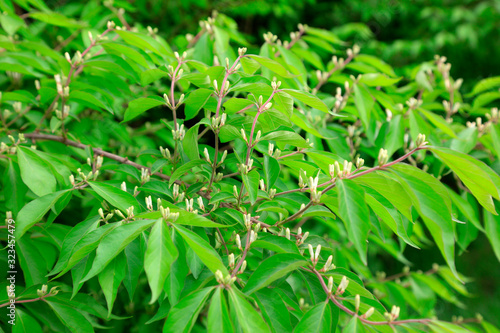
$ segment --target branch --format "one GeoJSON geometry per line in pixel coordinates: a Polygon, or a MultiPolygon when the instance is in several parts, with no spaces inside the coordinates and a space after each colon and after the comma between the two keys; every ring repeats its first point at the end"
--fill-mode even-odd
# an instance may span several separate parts
{"type": "MultiPolygon", "coordinates": [[[[330,300],[339,308],[350,315],[357,317],[360,321],[366,324],[373,325],[401,325],[410,323],[414,323],[427,324],[431,322],[431,319],[412,319],[392,321],[383,322],[367,320],[368,319],[363,318],[353,311],[349,309],[341,303],[336,299],[335,295],[331,294],[328,298],[330,300]]],[[[328,296],[330,294],[322,276],[314,267],[310,271],[314,273],[319,279],[323,289],[328,296]]]]}
{"type": "MultiPolygon", "coordinates": [[[[26,138],[30,138],[33,140],[47,140],[60,142],[66,145],[74,147],[81,149],[85,149],[91,145],[86,145],[78,142],[62,138],[58,136],[46,134],[28,133],[24,135],[26,138]]],[[[122,157],[118,155],[105,151],[100,148],[94,148],[90,147],[96,155],[101,155],[124,164],[130,165],[140,170],[143,169],[152,170],[145,166],[136,163],[131,161],[126,157],[122,157]]],[[[154,175],[166,180],[170,180],[170,176],[157,172],[152,175],[154,175]]],[[[175,182],[178,184],[181,184],[180,180],[175,182]]]]}

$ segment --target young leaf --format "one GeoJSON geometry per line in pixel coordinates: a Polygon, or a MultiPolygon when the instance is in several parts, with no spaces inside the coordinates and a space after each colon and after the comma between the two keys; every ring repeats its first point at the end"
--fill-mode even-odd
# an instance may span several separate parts
{"type": "Polygon", "coordinates": [[[249,198],[252,205],[256,202],[260,177],[258,172],[255,170],[253,170],[246,174],[243,174],[242,178],[245,185],[245,189],[246,189],[249,195],[249,198]]]}
{"type": "Polygon", "coordinates": [[[263,141],[265,140],[281,142],[281,143],[293,145],[297,147],[304,148],[309,148],[310,146],[303,137],[298,134],[294,132],[286,131],[277,131],[266,134],[259,140],[263,141]]]}
{"type": "Polygon", "coordinates": [[[60,302],[54,299],[50,298],[44,301],[50,306],[57,316],[65,326],[69,330],[74,333],[87,332],[95,332],[91,324],[84,315],[74,308],[60,302]]]}
{"type": "Polygon", "coordinates": [[[169,229],[166,222],[161,218],[155,222],[150,234],[144,261],[144,267],[152,293],[150,304],[154,303],[158,298],[163,288],[166,279],[170,271],[171,266],[178,256],[178,252],[172,241],[169,229]]]}
{"type": "Polygon", "coordinates": [[[329,113],[329,109],[324,102],[317,97],[316,96],[304,91],[301,91],[289,89],[283,89],[280,91],[283,91],[297,99],[307,105],[311,107],[319,110],[326,113],[329,113]]]}
{"type": "Polygon", "coordinates": [[[210,163],[205,160],[199,159],[196,160],[192,160],[184,164],[175,170],[175,171],[171,176],[170,180],[169,181],[169,186],[170,186],[184,174],[191,170],[192,168],[203,165],[210,165],[208,164],[210,163]]]}

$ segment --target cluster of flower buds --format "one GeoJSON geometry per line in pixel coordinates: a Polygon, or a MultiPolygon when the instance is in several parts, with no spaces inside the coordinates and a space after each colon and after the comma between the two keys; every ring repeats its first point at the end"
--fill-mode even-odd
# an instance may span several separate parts
{"type": "Polygon", "coordinates": [[[107,29],[110,30],[114,29],[116,26],[115,22],[111,21],[108,21],[107,24],[107,29]]]}
{"type": "Polygon", "coordinates": [[[270,199],[272,200],[275,196],[276,194],[276,189],[270,189],[268,194],[270,199]]]}
{"type": "Polygon", "coordinates": [[[109,221],[113,216],[114,215],[113,213],[109,213],[105,215],[104,216],[104,212],[102,208],[99,208],[98,212],[100,217],[101,217],[102,221],[105,222],[109,221]]]}
{"type": "MultiPolygon", "coordinates": [[[[80,168],[78,168],[77,171],[82,180],[85,182],[89,180],[96,180],[100,172],[97,170],[94,172],[90,171],[88,174],[84,174],[80,168]]],[[[70,177],[70,181],[72,180],[70,177]]]]}
{"type": "Polygon", "coordinates": [[[211,120],[212,125],[213,130],[217,130],[223,126],[224,126],[227,118],[227,115],[224,113],[220,114],[222,115],[215,117],[217,116],[212,117],[212,122],[211,120]]]}
{"type": "Polygon", "coordinates": [[[271,32],[266,32],[268,33],[263,34],[263,37],[266,43],[271,44],[273,44],[278,38],[279,37],[275,35],[271,32]]]}
{"type": "Polygon", "coordinates": [[[243,57],[247,51],[247,48],[245,47],[241,47],[243,48],[238,48],[238,53],[239,57],[243,57]]]}
{"type": "Polygon", "coordinates": [[[158,29],[157,27],[153,28],[151,26],[147,26],[147,30],[149,35],[150,35],[154,38],[155,38],[157,33],[158,33],[158,29]]]}
{"type": "Polygon", "coordinates": [[[389,158],[387,150],[383,148],[381,148],[378,155],[378,163],[380,167],[381,167],[387,163],[389,158]]]}
{"type": "Polygon", "coordinates": [[[225,59],[226,65],[226,71],[230,74],[231,74],[239,70],[241,66],[241,64],[233,64],[231,67],[230,64],[229,58],[226,57],[225,59]]]}
{"type": "Polygon", "coordinates": [[[49,296],[53,296],[57,295],[59,290],[56,289],[59,287],[52,287],[49,292],[47,292],[48,286],[48,285],[43,284],[45,285],[42,285],[41,289],[37,289],[37,295],[40,297],[49,296]]]}
{"type": "Polygon", "coordinates": [[[331,112],[331,114],[335,114],[339,112],[344,109],[347,104],[347,102],[352,91],[348,81],[347,80],[344,84],[345,92],[346,93],[342,94],[342,89],[341,87],[337,87],[336,91],[334,108],[331,112]]]}
{"type": "Polygon", "coordinates": [[[182,123],[179,128],[180,129],[174,130],[173,128],[172,132],[173,138],[174,140],[178,140],[182,141],[185,135],[184,125],[182,123]]]}
{"type": "Polygon", "coordinates": [[[339,284],[337,289],[335,295],[338,296],[343,294],[347,288],[349,283],[349,281],[346,276],[343,276],[341,280],[340,284],[339,284]]]}
{"type": "Polygon", "coordinates": [[[146,206],[149,211],[153,211],[154,207],[153,209],[152,197],[150,196],[149,196],[145,198],[146,206]]]}
{"type": "Polygon", "coordinates": [[[448,113],[446,114],[452,115],[458,112],[459,109],[461,105],[459,102],[456,102],[452,104],[448,101],[447,100],[443,100],[442,105],[443,103],[444,110],[448,113]]]}
{"type": "Polygon", "coordinates": [[[254,230],[250,230],[249,244],[250,244],[257,240],[257,234],[254,230]]]}
{"type": "Polygon", "coordinates": [[[183,201],[185,197],[185,192],[179,193],[179,186],[178,184],[174,184],[173,187],[173,197],[176,202],[179,202],[183,201]]]}
{"type": "Polygon", "coordinates": [[[235,198],[238,198],[239,195],[238,190],[236,185],[233,185],[233,194],[235,198]]]}
{"type": "Polygon", "coordinates": [[[218,270],[215,272],[215,276],[216,280],[218,283],[228,287],[232,285],[233,285],[237,278],[236,277],[232,277],[231,274],[228,274],[225,278],[220,270],[218,270]]]}
{"type": "MultiPolygon", "coordinates": [[[[76,51],[72,59],[70,55],[67,51],[65,54],[65,57],[68,62],[73,66],[75,67],[80,65],[83,61],[82,55],[80,51],[76,51]]],[[[91,35],[88,36],[91,37],[91,35]]],[[[90,35],[90,30],[89,33],[90,35]]],[[[92,42],[92,39],[91,40],[92,42]]]]}
{"type": "MultiPolygon", "coordinates": [[[[2,153],[7,152],[11,154],[15,154],[16,152],[16,146],[13,146],[9,147],[5,142],[1,142],[0,145],[0,153],[2,153]]],[[[9,139],[10,139],[11,136],[13,138],[12,136],[9,135],[9,139]]]]}
{"type": "Polygon", "coordinates": [[[328,271],[336,268],[336,266],[332,263],[333,259],[333,255],[330,255],[325,263],[324,267],[319,271],[322,272],[328,272],[328,271]]]}
{"type": "Polygon", "coordinates": [[[169,207],[165,208],[159,204],[158,203],[159,210],[164,220],[168,220],[169,219],[173,222],[175,222],[178,218],[180,214],[179,212],[175,213],[171,212],[169,207]]]}
{"type": "Polygon", "coordinates": [[[500,115],[499,110],[497,107],[491,109],[490,113],[486,113],[486,115],[485,115],[488,120],[489,121],[494,123],[498,123],[499,119],[500,119],[500,115]]]}
{"type": "Polygon", "coordinates": [[[310,255],[310,259],[314,267],[317,263],[319,259],[319,257],[321,250],[321,245],[319,245],[317,246],[315,252],[312,245],[308,243],[308,247],[310,255]]]}
{"type": "Polygon", "coordinates": [[[482,118],[478,117],[477,117],[475,122],[468,122],[466,123],[467,127],[471,128],[475,128],[477,127],[479,134],[480,135],[484,134],[491,124],[492,123],[488,121],[488,122],[483,123],[482,118]]]}
{"type": "Polygon", "coordinates": [[[197,198],[197,203],[200,209],[200,210],[205,211],[205,208],[204,204],[203,199],[201,196],[197,198]]]}
{"type": "Polygon", "coordinates": [[[239,164],[239,171],[243,174],[248,174],[248,173],[252,168],[253,163],[253,159],[249,159],[248,164],[239,164]]]}
{"type": "Polygon", "coordinates": [[[297,231],[297,237],[298,235],[296,242],[297,246],[299,246],[303,244],[308,237],[309,236],[309,232],[302,233],[302,229],[299,227],[297,231]]]}
{"type": "Polygon", "coordinates": [[[393,305],[391,311],[391,313],[386,312],[384,313],[384,317],[390,322],[394,321],[395,320],[399,317],[400,311],[400,307],[393,305]]]}
{"type": "Polygon", "coordinates": [[[150,170],[145,168],[141,168],[141,184],[143,184],[150,181],[150,170]]]}
{"type": "Polygon", "coordinates": [[[219,87],[217,81],[218,80],[213,80],[213,84],[216,95],[217,95],[220,97],[222,97],[226,95],[229,89],[230,85],[229,81],[227,79],[224,83],[224,85],[223,87],[219,87]]]}
{"type": "Polygon", "coordinates": [[[242,266],[241,264],[240,269],[238,273],[236,274],[240,274],[244,273],[245,269],[246,270],[247,265],[247,261],[245,259],[242,263],[242,266]]]}
{"type": "Polygon", "coordinates": [[[63,111],[57,110],[55,110],[56,117],[61,120],[68,117],[69,116],[69,112],[70,108],[69,105],[64,105],[63,107],[63,111]]]}
{"type": "Polygon", "coordinates": [[[416,139],[415,142],[415,147],[421,147],[427,144],[429,142],[426,142],[426,136],[423,134],[418,134],[416,139]]]}
{"type": "Polygon", "coordinates": [[[171,154],[169,149],[168,148],[164,148],[160,146],[160,151],[163,157],[167,159],[170,159],[171,158],[171,154]]]}
{"type": "MultiPolygon", "coordinates": [[[[14,102],[13,104],[13,108],[16,113],[20,113],[22,110],[22,102],[14,102]]],[[[1,95],[0,97],[1,99],[1,95]]]]}
{"type": "Polygon", "coordinates": [[[196,214],[198,211],[194,209],[194,200],[192,197],[191,199],[185,198],[186,211],[194,213],[196,214]]]}
{"type": "Polygon", "coordinates": [[[349,58],[353,58],[360,53],[360,49],[359,45],[355,44],[354,44],[352,48],[347,49],[347,51],[346,52],[349,58]]]}
{"type": "Polygon", "coordinates": [[[204,151],[204,157],[207,162],[211,163],[211,161],[209,153],[207,148],[205,146],[204,151]]]}
{"type": "Polygon", "coordinates": [[[245,227],[248,229],[246,230],[250,230],[252,225],[252,219],[251,214],[245,214],[243,215],[244,219],[244,221],[245,227]]]}
{"type": "Polygon", "coordinates": [[[272,86],[273,91],[277,91],[281,85],[281,81],[277,81],[273,80],[271,83],[271,88],[272,86]]]}
{"type": "Polygon", "coordinates": [[[406,100],[406,104],[409,108],[409,111],[414,110],[418,108],[422,105],[423,101],[420,99],[416,99],[412,97],[407,101],[406,100]]]}

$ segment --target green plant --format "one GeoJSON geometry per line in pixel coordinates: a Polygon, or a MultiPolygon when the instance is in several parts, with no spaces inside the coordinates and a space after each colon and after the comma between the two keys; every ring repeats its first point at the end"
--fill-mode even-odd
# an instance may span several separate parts
{"type": "MultiPolygon", "coordinates": [[[[500,258],[499,203],[500,198],[498,109],[490,107],[498,96],[499,77],[479,81],[468,95],[460,94],[461,80],[450,77],[450,66],[443,56],[419,65],[406,77],[397,77],[390,65],[343,41],[331,32],[301,25],[286,43],[269,32],[262,47],[251,46],[238,32],[232,19],[220,13],[203,22],[200,32],[190,40],[178,39],[175,53],[153,28],[144,29],[127,23],[122,12],[108,4],[107,15],[94,16],[95,2],[73,12],[69,4],[60,14],[49,10],[41,1],[18,2],[32,21],[27,23],[4,3],[0,22],[6,34],[1,35],[2,138],[0,162],[3,189],[2,211],[8,218],[0,236],[14,258],[2,257],[3,273],[15,276],[15,292],[5,278],[0,289],[1,309],[16,303],[15,320],[31,330],[90,332],[110,324],[117,331],[129,330],[198,331],[228,332],[393,331],[457,331],[494,332],[498,329],[480,317],[443,321],[436,319],[436,297],[462,308],[458,294],[470,296],[463,284],[469,280],[455,269],[455,248],[465,251],[481,232],[487,235],[496,256],[500,258]],[[409,247],[440,251],[444,262],[388,276],[375,271],[395,267],[384,262],[412,265],[405,255],[409,247]],[[54,42],[53,36],[68,35],[66,40],[54,42]]],[[[3,314],[0,320],[5,328],[12,319],[3,314]]]]}

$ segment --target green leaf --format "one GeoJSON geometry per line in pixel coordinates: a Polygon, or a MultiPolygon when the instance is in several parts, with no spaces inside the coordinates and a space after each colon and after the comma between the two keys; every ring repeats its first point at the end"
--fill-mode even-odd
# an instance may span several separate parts
{"type": "Polygon", "coordinates": [[[229,295],[230,305],[232,313],[235,313],[239,324],[241,328],[244,333],[260,333],[269,332],[269,328],[261,316],[245,298],[244,294],[236,288],[231,288],[228,293],[229,295]]]}
{"type": "Polygon", "coordinates": [[[231,98],[224,102],[223,106],[225,114],[234,114],[243,109],[251,105],[252,105],[256,104],[254,102],[248,99],[240,98],[231,98]]]}
{"type": "Polygon", "coordinates": [[[75,28],[77,29],[85,27],[86,24],[82,23],[58,13],[52,12],[35,12],[28,15],[37,20],[53,25],[68,28],[75,28]]]}
{"type": "Polygon", "coordinates": [[[497,214],[493,202],[492,197],[500,201],[500,177],[484,163],[470,156],[447,148],[439,147],[431,147],[430,150],[450,168],[460,179],[476,198],[482,206],[492,213],[497,214]]]}
{"type": "Polygon", "coordinates": [[[177,180],[183,175],[192,169],[192,168],[197,167],[203,165],[210,165],[210,163],[205,160],[199,159],[195,160],[192,160],[187,163],[184,164],[175,170],[175,171],[171,176],[170,180],[169,181],[169,187],[177,180]]]}
{"type": "Polygon", "coordinates": [[[386,63],[380,59],[374,56],[362,54],[356,56],[356,62],[362,62],[367,64],[377,69],[383,73],[393,77],[396,76],[394,71],[391,66],[386,63]]]}
{"type": "Polygon", "coordinates": [[[165,105],[165,101],[158,97],[159,98],[139,98],[134,100],[129,103],[124,115],[124,122],[130,121],[146,111],[150,109],[161,105],[165,105]]]}
{"type": "Polygon", "coordinates": [[[15,311],[15,323],[12,327],[12,333],[42,333],[43,331],[38,321],[29,315],[21,309],[18,306],[15,311]]]}
{"type": "Polygon", "coordinates": [[[500,215],[494,215],[489,212],[485,212],[485,233],[488,238],[489,239],[494,252],[498,260],[500,261],[500,215]]]}
{"type": "Polygon", "coordinates": [[[444,133],[453,138],[457,138],[456,134],[453,131],[448,123],[441,117],[433,113],[428,111],[421,108],[417,109],[435,126],[441,130],[444,133]]]}
{"type": "Polygon", "coordinates": [[[150,304],[154,303],[158,298],[163,289],[166,279],[170,271],[171,266],[178,256],[178,252],[173,243],[167,223],[160,217],[155,223],[150,233],[144,261],[144,267],[152,293],[150,304]]]}
{"type": "Polygon", "coordinates": [[[234,328],[229,315],[228,309],[227,302],[221,288],[216,288],[216,289],[212,297],[208,313],[208,318],[207,329],[209,333],[230,333],[234,332],[234,328]]]}
{"type": "Polygon", "coordinates": [[[390,78],[383,74],[379,73],[366,73],[368,74],[363,74],[359,82],[362,83],[367,84],[365,85],[375,87],[379,86],[382,87],[391,86],[398,82],[402,79],[402,77],[396,78],[390,78]]]}
{"type": "Polygon", "coordinates": [[[256,202],[260,177],[259,173],[255,170],[253,170],[246,174],[243,174],[242,177],[245,187],[249,195],[249,198],[252,205],[256,202]]]}
{"type": "Polygon", "coordinates": [[[404,164],[397,164],[391,167],[391,171],[398,175],[399,181],[406,191],[410,196],[415,207],[419,213],[446,261],[448,265],[456,277],[460,280],[455,267],[454,258],[455,257],[454,250],[455,239],[453,222],[451,216],[451,201],[444,186],[436,179],[432,176],[415,167],[404,164]]]}
{"type": "Polygon", "coordinates": [[[140,81],[142,86],[146,86],[164,77],[168,77],[168,73],[162,70],[157,68],[152,68],[154,69],[149,69],[142,72],[141,71],[140,77],[140,81]]]}
{"type": "Polygon", "coordinates": [[[94,276],[98,274],[131,242],[141,233],[152,225],[156,221],[146,220],[137,220],[130,223],[118,226],[102,238],[96,252],[96,256],[91,269],[81,282],[85,282],[94,276]]]}
{"type": "Polygon", "coordinates": [[[210,97],[214,92],[214,91],[210,89],[202,88],[195,90],[188,95],[184,103],[185,105],[184,113],[187,121],[195,117],[203,106],[206,104],[210,97]]]}
{"type": "Polygon", "coordinates": [[[141,208],[136,198],[127,192],[122,190],[118,188],[103,182],[87,182],[91,187],[97,194],[108,202],[113,206],[125,212],[129,207],[133,206],[136,214],[140,212],[141,208]]]}
{"type": "Polygon", "coordinates": [[[113,109],[108,106],[96,97],[88,92],[75,90],[77,91],[72,91],[69,96],[69,100],[73,102],[77,101],[84,105],[88,106],[93,109],[98,110],[103,109],[107,111],[112,114],[114,114],[113,109]]]}
{"type": "Polygon", "coordinates": [[[30,228],[44,217],[44,216],[54,205],[68,190],[64,190],[45,195],[34,200],[25,205],[21,210],[17,216],[15,234],[18,239],[22,237],[30,228]]]}
{"type": "MultiPolygon", "coordinates": [[[[83,235],[83,232],[79,239],[70,239],[68,244],[70,253],[66,258],[61,251],[61,258],[57,265],[49,275],[59,272],[57,276],[52,279],[55,279],[63,275],[95,249],[99,244],[102,238],[104,237],[116,228],[122,224],[119,223],[114,223],[105,225],[96,229],[91,225],[87,226],[91,231],[83,235]],[[71,245],[74,241],[77,244],[71,245]]],[[[76,233],[71,236],[77,238],[79,237],[76,233]]],[[[101,219],[97,219],[98,224],[101,219]]]]}
{"type": "Polygon", "coordinates": [[[297,99],[307,105],[311,107],[319,110],[326,113],[329,113],[329,109],[324,102],[314,95],[304,91],[301,91],[289,89],[281,89],[281,91],[283,91],[297,99]]]}
{"type": "Polygon", "coordinates": [[[116,30],[116,32],[124,41],[133,46],[135,46],[144,51],[148,50],[151,51],[162,58],[166,55],[173,56],[172,52],[164,47],[157,41],[153,38],[144,34],[138,33],[122,30],[116,30]]]}
{"type": "Polygon", "coordinates": [[[365,330],[363,324],[358,317],[352,317],[342,331],[342,332],[347,333],[361,333],[365,332],[365,330]]]}
{"type": "Polygon", "coordinates": [[[54,299],[50,298],[45,301],[52,309],[67,329],[74,333],[89,332],[95,332],[91,324],[84,315],[74,308],[59,302],[54,299]]]}
{"type": "Polygon", "coordinates": [[[198,235],[192,231],[185,228],[179,225],[172,225],[179,233],[185,241],[189,246],[198,256],[207,267],[214,273],[219,269],[225,277],[228,273],[227,269],[219,255],[209,243],[198,235]]]}
{"type": "Polygon", "coordinates": [[[345,225],[350,239],[353,243],[359,254],[361,259],[366,266],[367,263],[367,240],[370,229],[369,218],[369,211],[365,202],[363,189],[350,180],[337,180],[339,214],[345,225]]]}
{"type": "Polygon", "coordinates": [[[259,291],[254,294],[254,298],[258,305],[261,312],[267,323],[271,325],[272,332],[281,333],[288,333],[293,331],[290,318],[290,312],[287,308],[286,304],[278,292],[273,289],[268,288],[268,289],[259,291]]]}
{"type": "Polygon", "coordinates": [[[117,295],[118,289],[125,276],[126,272],[126,260],[125,255],[122,253],[111,261],[98,276],[99,284],[103,292],[107,303],[108,311],[108,317],[111,315],[112,309],[117,295]]]}
{"type": "Polygon", "coordinates": [[[35,241],[27,237],[21,239],[17,239],[16,250],[17,257],[23,273],[26,287],[28,286],[47,283],[47,265],[44,251],[48,249],[46,244],[35,241]]]}
{"type": "Polygon", "coordinates": [[[288,78],[295,77],[287,71],[286,68],[276,61],[268,58],[256,55],[250,55],[246,56],[249,57],[276,74],[285,78],[288,78]]]}
{"type": "Polygon", "coordinates": [[[263,141],[265,140],[281,142],[281,143],[293,145],[297,147],[304,148],[309,148],[310,146],[303,137],[298,134],[294,132],[288,131],[274,131],[263,136],[260,140],[263,141]]]}
{"type": "Polygon", "coordinates": [[[471,93],[468,94],[468,97],[473,96],[481,92],[500,86],[500,76],[495,76],[497,77],[490,77],[479,81],[474,87],[471,93]]]}
{"type": "Polygon", "coordinates": [[[48,164],[43,160],[29,148],[19,146],[17,149],[17,154],[22,180],[29,188],[32,191],[39,196],[43,196],[53,192],[56,190],[56,180],[48,164]]]}
{"type": "Polygon", "coordinates": [[[327,333],[331,332],[332,318],[330,306],[330,302],[320,302],[320,303],[311,308],[308,312],[304,314],[300,321],[295,328],[293,332],[296,333],[304,333],[315,332],[319,333],[322,332],[327,333]]]}
{"type": "Polygon", "coordinates": [[[274,252],[279,253],[289,253],[300,254],[299,250],[296,243],[283,237],[278,236],[267,233],[263,233],[259,235],[257,240],[251,243],[251,248],[260,248],[267,249],[274,252]]]}
{"type": "Polygon", "coordinates": [[[358,112],[359,117],[367,133],[369,128],[371,111],[374,105],[374,102],[367,88],[361,85],[357,84],[354,87],[354,100],[356,108],[358,112]]]}
{"type": "Polygon", "coordinates": [[[279,253],[268,258],[261,263],[250,277],[243,290],[244,293],[249,295],[262,288],[267,286],[276,280],[301,267],[307,265],[307,261],[303,256],[290,253],[279,253]]]}
{"type": "Polygon", "coordinates": [[[280,172],[280,167],[278,161],[272,157],[265,155],[264,158],[264,167],[266,186],[267,189],[271,189],[272,187],[276,182],[279,176],[280,172]]]}
{"type": "Polygon", "coordinates": [[[181,332],[185,333],[190,332],[195,323],[199,313],[203,307],[214,287],[208,287],[194,292],[185,297],[171,309],[165,322],[163,329],[163,333],[177,333],[181,332]]]}
{"type": "Polygon", "coordinates": [[[194,160],[199,159],[198,139],[199,125],[196,125],[192,127],[186,132],[184,139],[182,141],[183,150],[190,160],[194,160]]]}

